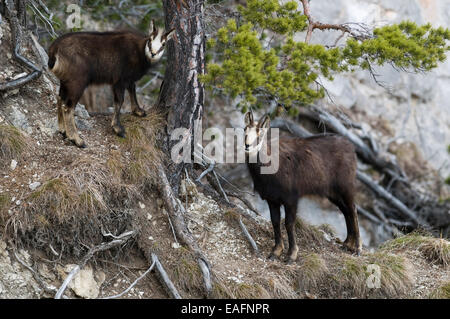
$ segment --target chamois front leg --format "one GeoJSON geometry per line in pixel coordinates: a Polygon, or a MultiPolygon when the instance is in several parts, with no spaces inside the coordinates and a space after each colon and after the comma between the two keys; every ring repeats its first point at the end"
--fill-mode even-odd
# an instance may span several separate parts
{"type": "Polygon", "coordinates": [[[58,118],[64,122],[59,124],[66,129],[65,130],[65,133],[68,139],[78,147],[83,148],[87,147],[82,138],[79,136],[77,128],[75,122],[74,114],[75,108],[86,86],[84,81],[79,81],[72,81],[65,83],[61,83],[60,96],[63,101],[63,105],[59,106],[58,118]]]}
{"type": "Polygon", "coordinates": [[[275,246],[273,247],[271,252],[268,258],[273,261],[275,258],[279,258],[282,253],[284,249],[284,247],[283,242],[281,237],[280,220],[281,219],[280,212],[280,205],[276,203],[268,201],[270,212],[271,220],[274,232],[275,246]]]}
{"type": "Polygon", "coordinates": [[[125,91],[122,85],[118,84],[117,84],[113,86],[114,100],[114,114],[113,116],[111,125],[113,130],[115,134],[121,137],[125,137],[125,130],[123,126],[121,125],[120,120],[120,112],[124,99],[124,91],[125,91]]]}
{"type": "Polygon", "coordinates": [[[66,134],[69,140],[77,146],[77,147],[82,148],[86,148],[86,145],[82,138],[79,135],[76,127],[74,115],[75,108],[66,106],[63,109],[64,114],[63,115],[64,120],[66,129],[66,134]]]}
{"type": "Polygon", "coordinates": [[[136,95],[136,88],[135,83],[132,83],[128,88],[130,99],[132,111],[133,114],[139,117],[144,117],[146,116],[146,112],[139,106],[136,95]]]}
{"type": "Polygon", "coordinates": [[[289,247],[286,262],[290,264],[296,261],[298,252],[298,247],[296,243],[295,233],[295,227],[297,208],[297,204],[292,205],[285,205],[285,226],[287,231],[289,243],[289,247]]]}
{"type": "Polygon", "coordinates": [[[58,130],[61,135],[65,138],[67,137],[66,130],[66,126],[64,118],[63,103],[63,102],[60,97],[58,97],[57,106],[57,110],[58,126],[58,130]]]}

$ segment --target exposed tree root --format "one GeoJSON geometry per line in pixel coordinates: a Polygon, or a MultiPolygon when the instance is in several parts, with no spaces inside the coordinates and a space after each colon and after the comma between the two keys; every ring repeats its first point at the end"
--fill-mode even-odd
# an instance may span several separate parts
{"type": "Polygon", "coordinates": [[[156,267],[160,276],[162,284],[164,285],[173,297],[173,298],[178,299],[182,299],[181,295],[180,295],[172,282],[169,278],[161,263],[160,263],[158,258],[156,254],[152,253],[151,256],[152,256],[152,260],[156,267]]]}
{"type": "Polygon", "coordinates": [[[89,260],[89,259],[93,257],[95,253],[113,248],[123,244],[135,235],[137,233],[134,231],[129,231],[120,235],[115,239],[109,242],[101,244],[90,249],[86,255],[83,258],[80,264],[77,265],[69,274],[66,278],[61,286],[58,290],[55,296],[55,299],[61,299],[65,290],[72,279],[86,264],[89,260]]]}
{"type": "Polygon", "coordinates": [[[171,187],[164,171],[160,165],[157,172],[160,183],[160,191],[169,215],[170,217],[176,234],[181,243],[189,248],[195,255],[200,268],[203,274],[205,287],[205,290],[208,296],[211,294],[212,287],[211,284],[211,269],[209,261],[200,249],[188,229],[184,219],[184,215],[186,212],[183,206],[180,202],[174,195],[171,187]]]}

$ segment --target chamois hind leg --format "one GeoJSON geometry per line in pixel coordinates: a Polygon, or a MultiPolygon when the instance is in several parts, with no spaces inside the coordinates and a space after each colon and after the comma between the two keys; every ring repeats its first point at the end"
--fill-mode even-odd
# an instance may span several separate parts
{"type": "Polygon", "coordinates": [[[284,248],[283,242],[281,238],[281,234],[280,221],[281,217],[280,212],[280,205],[276,203],[268,201],[270,212],[271,220],[274,232],[275,244],[268,258],[272,260],[281,256],[284,248]]]}
{"type": "Polygon", "coordinates": [[[146,112],[139,106],[136,95],[136,88],[135,83],[133,83],[127,88],[129,93],[132,111],[133,114],[139,117],[144,117],[146,116],[146,112]]]}
{"type": "Polygon", "coordinates": [[[58,131],[62,134],[64,138],[67,137],[66,132],[66,127],[64,118],[63,105],[63,100],[65,100],[67,92],[65,87],[61,82],[60,86],[59,95],[57,99],[57,107],[58,127],[58,131]]]}
{"type": "Polygon", "coordinates": [[[289,246],[286,262],[289,264],[293,262],[297,259],[298,247],[296,243],[295,233],[295,225],[297,210],[297,203],[290,205],[285,205],[285,225],[287,232],[288,236],[289,246]]]}
{"type": "Polygon", "coordinates": [[[62,109],[62,116],[64,120],[65,132],[69,140],[77,146],[81,148],[85,148],[86,146],[85,142],[81,138],[78,133],[75,122],[74,115],[75,108],[83,92],[85,85],[79,82],[71,82],[63,84],[67,91],[64,97],[64,106],[62,109]]]}
{"type": "Polygon", "coordinates": [[[351,196],[344,195],[339,199],[330,199],[341,211],[344,215],[346,223],[347,233],[347,237],[343,243],[344,247],[350,251],[359,255],[361,251],[362,247],[359,230],[359,228],[356,207],[351,196]]]}
{"type": "Polygon", "coordinates": [[[120,120],[120,112],[124,99],[124,92],[125,90],[121,83],[113,85],[114,105],[114,114],[112,119],[112,123],[111,123],[113,131],[115,132],[115,134],[121,137],[125,137],[125,130],[123,126],[121,125],[120,120]]]}

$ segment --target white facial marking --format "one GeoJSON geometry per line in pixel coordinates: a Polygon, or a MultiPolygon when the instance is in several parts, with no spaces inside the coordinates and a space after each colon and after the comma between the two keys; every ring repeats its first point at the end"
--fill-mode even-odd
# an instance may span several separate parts
{"type": "Polygon", "coordinates": [[[253,155],[257,153],[261,150],[265,137],[267,130],[266,128],[260,128],[259,131],[259,135],[257,130],[258,122],[254,122],[254,126],[245,128],[245,148],[246,146],[245,152],[250,155],[253,155]]]}
{"type": "Polygon", "coordinates": [[[145,48],[145,53],[147,57],[151,62],[155,62],[159,60],[162,56],[164,52],[164,49],[161,50],[161,49],[163,45],[162,40],[163,30],[159,29],[157,34],[156,37],[151,40],[151,44],[149,40],[145,48]]]}
{"type": "Polygon", "coordinates": [[[247,145],[250,147],[254,144],[257,139],[258,135],[257,136],[256,128],[254,127],[250,128],[247,128],[245,143],[247,147],[247,145]]]}

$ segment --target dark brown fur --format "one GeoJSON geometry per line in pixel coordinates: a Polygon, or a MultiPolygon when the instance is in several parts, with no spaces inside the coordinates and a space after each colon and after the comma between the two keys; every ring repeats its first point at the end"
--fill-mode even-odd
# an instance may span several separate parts
{"type": "Polygon", "coordinates": [[[288,255],[290,261],[295,261],[298,249],[295,242],[294,231],[298,199],[306,195],[316,195],[327,198],[341,210],[345,217],[347,228],[347,238],[345,242],[346,246],[353,251],[360,252],[360,239],[356,211],[354,201],[356,173],[356,156],[353,145],[343,137],[335,135],[324,135],[305,138],[279,138],[279,170],[273,174],[261,174],[260,169],[262,165],[258,158],[258,163],[247,163],[256,190],[264,200],[268,202],[275,235],[275,246],[272,252],[271,257],[280,255],[283,249],[280,230],[280,206],[284,205],[286,216],[285,221],[290,245],[288,255]]]}

